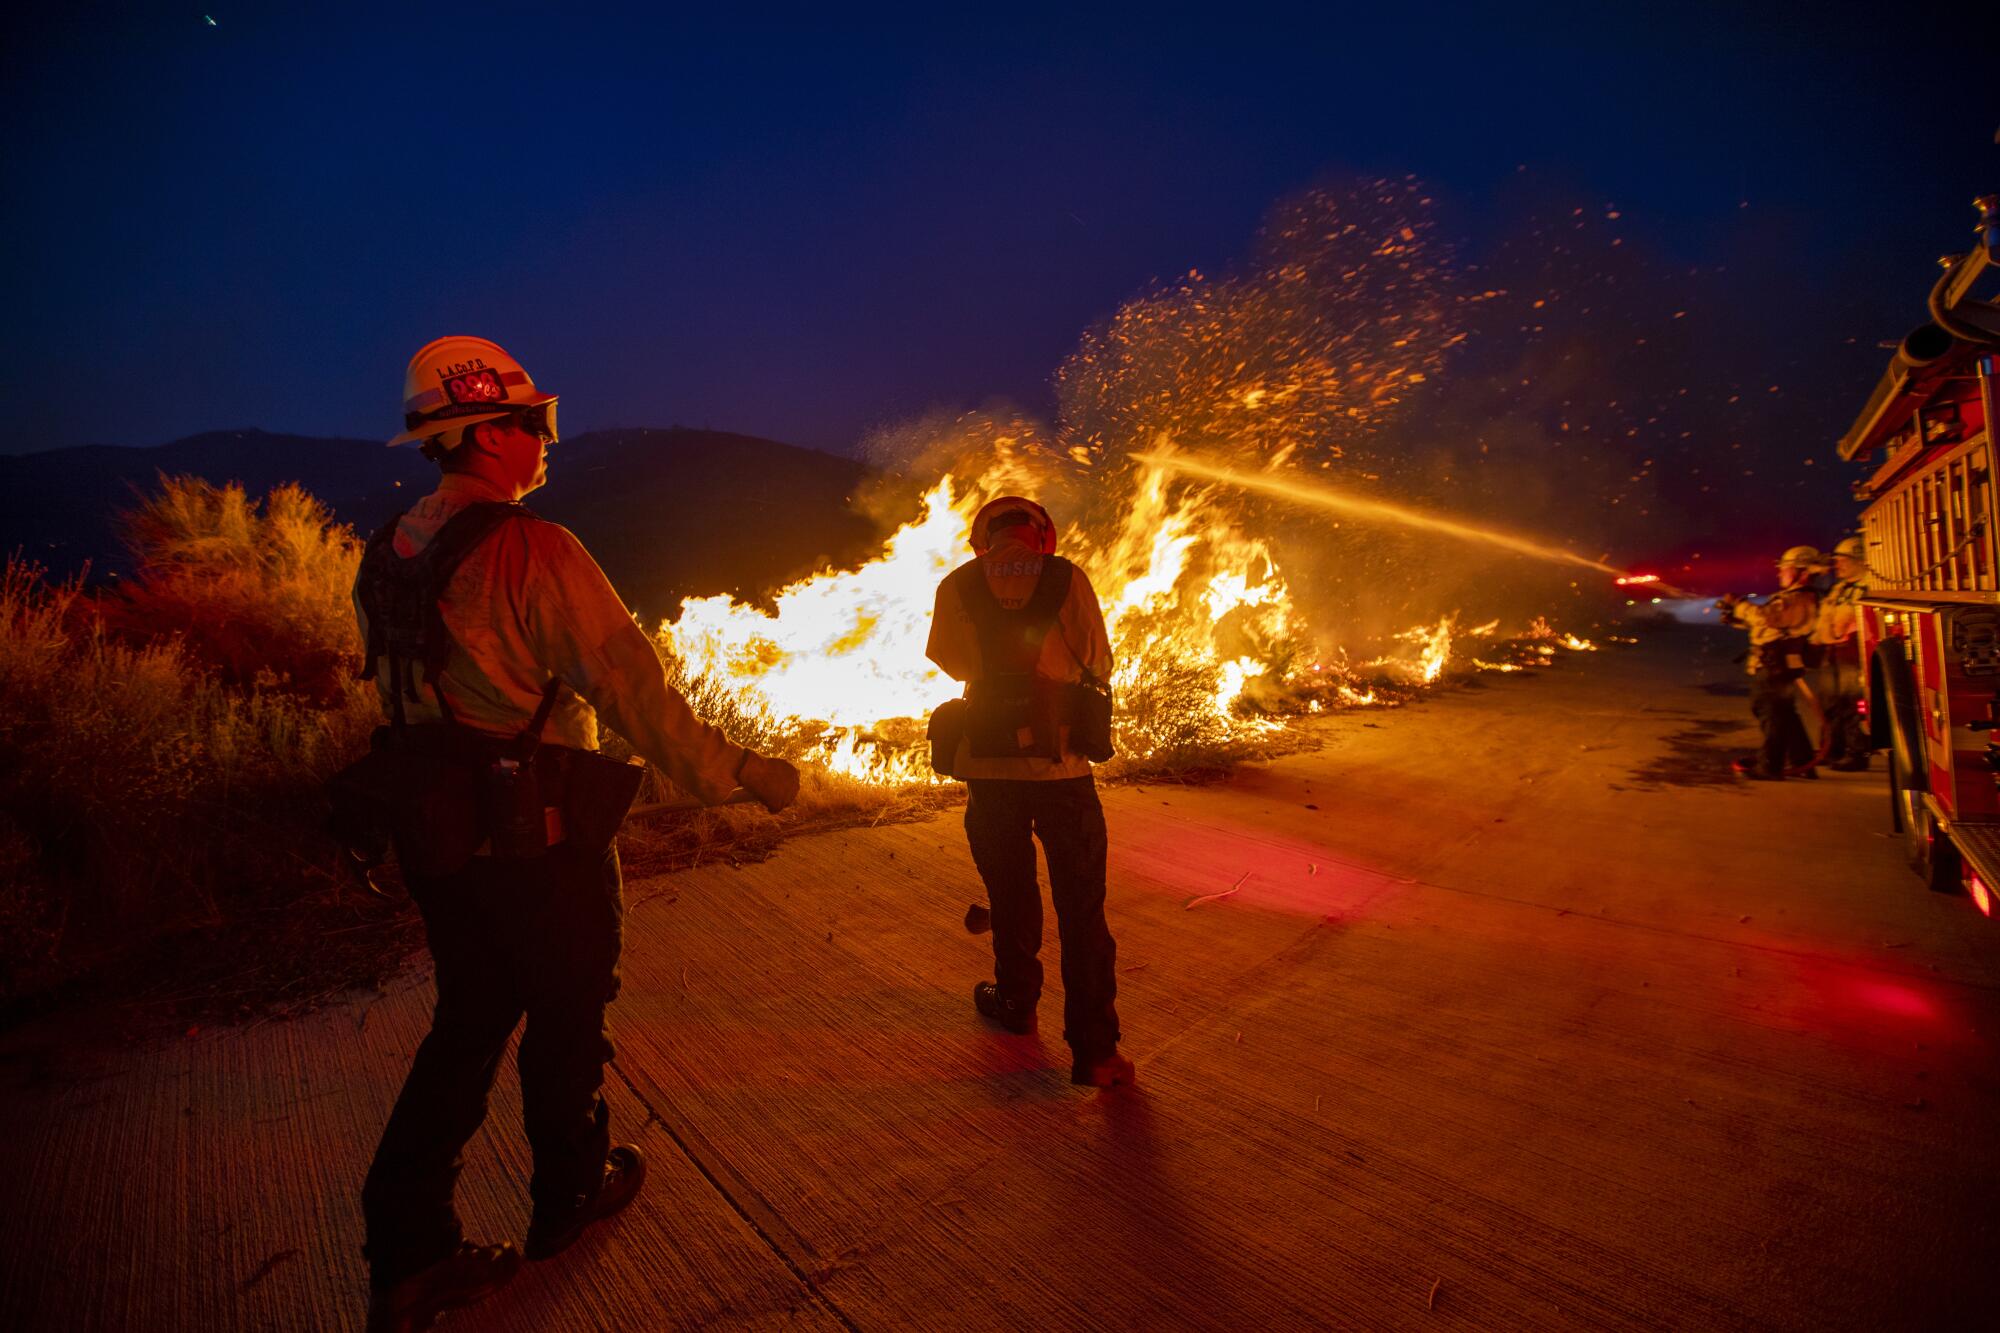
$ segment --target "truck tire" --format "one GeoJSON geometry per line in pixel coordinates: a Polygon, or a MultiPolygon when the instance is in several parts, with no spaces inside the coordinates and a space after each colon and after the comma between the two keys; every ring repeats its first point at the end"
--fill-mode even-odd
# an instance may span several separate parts
{"type": "Polygon", "coordinates": [[[1961,856],[1948,834],[1942,831],[1924,800],[1922,791],[1910,785],[1906,756],[1908,747],[1896,745],[1890,747],[1889,769],[1892,816],[1900,833],[1906,862],[1930,891],[1944,893],[1962,893],[1961,856]]]}
{"type": "MultiPolygon", "coordinates": [[[[1877,649],[1871,671],[1871,739],[1876,748],[1890,751],[1892,781],[1900,761],[1906,787],[1917,792],[1928,789],[1928,772],[1917,705],[1917,691],[1904,646],[1893,639],[1877,649]]],[[[1899,816],[1895,828],[1904,827],[1899,816]]]]}

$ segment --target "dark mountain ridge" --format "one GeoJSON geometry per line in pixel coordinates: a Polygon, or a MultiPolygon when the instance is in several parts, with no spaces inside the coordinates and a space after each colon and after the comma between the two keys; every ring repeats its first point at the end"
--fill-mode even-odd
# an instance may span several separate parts
{"type": "MultiPolygon", "coordinates": [[[[879,530],[849,503],[871,472],[855,461],[756,437],[678,427],[595,431],[565,440],[550,451],[550,483],[527,500],[537,514],[570,527],[594,554],[632,607],[651,621],[669,613],[682,597],[728,592],[754,597],[828,564],[850,564],[871,554],[879,530]]],[[[210,432],[154,447],[80,446],[0,458],[0,551],[19,552],[62,575],[90,566],[95,578],[130,570],[117,535],[116,516],[163,473],[195,475],[214,483],[240,482],[255,497],[284,482],[297,482],[363,535],[423,496],[435,485],[436,468],[412,449],[387,449],[378,441],[306,437],[248,429],[210,432]]]]}

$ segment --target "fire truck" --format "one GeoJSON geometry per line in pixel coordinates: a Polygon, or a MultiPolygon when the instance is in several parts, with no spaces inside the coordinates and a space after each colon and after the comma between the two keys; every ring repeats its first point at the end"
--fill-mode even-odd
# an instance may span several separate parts
{"type": "Polygon", "coordinates": [[[1993,290],[2000,275],[2000,195],[1978,199],[1977,243],[1965,254],[1948,256],[1927,301],[1929,320],[1904,338],[1859,416],[1838,444],[1842,459],[1873,464],[1873,472],[1855,487],[1869,572],[1859,631],[1870,735],[1887,757],[1891,818],[1912,868],[1933,891],[1966,893],[1990,917],[2000,896],[2000,605],[2000,568],[1995,565],[2000,513],[1995,474],[1996,356],[2000,356],[2000,306],[1993,290]]]}

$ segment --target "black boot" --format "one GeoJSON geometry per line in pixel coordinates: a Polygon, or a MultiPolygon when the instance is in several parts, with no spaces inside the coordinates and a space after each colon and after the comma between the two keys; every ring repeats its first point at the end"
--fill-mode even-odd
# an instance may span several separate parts
{"type": "Polygon", "coordinates": [[[522,1255],[512,1244],[485,1247],[463,1242],[455,1254],[403,1280],[373,1293],[367,1318],[367,1333],[402,1333],[429,1328],[440,1313],[471,1304],[487,1296],[513,1278],[521,1269],[522,1255]]]}
{"type": "Polygon", "coordinates": [[[554,1257],[574,1243],[592,1222],[615,1214],[627,1206],[641,1189],[646,1171],[644,1159],[636,1145],[626,1144],[612,1148],[608,1154],[601,1188],[594,1197],[578,1195],[570,1207],[559,1214],[539,1208],[531,1220],[526,1247],[526,1257],[531,1261],[542,1261],[554,1257]]]}
{"type": "Polygon", "coordinates": [[[1020,1035],[1033,1034],[1037,1028],[1035,1009],[1016,1000],[1002,998],[996,982],[982,981],[975,985],[973,995],[976,1009],[984,1017],[999,1024],[1008,1031],[1020,1035]]]}

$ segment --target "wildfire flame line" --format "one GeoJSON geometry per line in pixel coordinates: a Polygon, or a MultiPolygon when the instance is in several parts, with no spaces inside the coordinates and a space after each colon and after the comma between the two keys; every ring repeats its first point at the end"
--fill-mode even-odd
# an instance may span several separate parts
{"type": "MultiPolygon", "coordinates": [[[[1367,453],[1370,439],[1466,336],[1452,288],[1448,249],[1438,243],[1422,183],[1409,179],[1302,193],[1276,209],[1248,264],[1217,279],[1196,273],[1127,301],[1109,322],[1085,334],[1056,377],[1062,417],[1054,431],[1021,417],[971,413],[950,422],[914,421],[879,438],[893,475],[930,479],[916,513],[858,568],[821,570],[774,592],[761,608],[724,597],[692,598],[656,634],[702,714],[756,745],[871,782],[927,781],[923,717],[959,689],[924,657],[936,585],[969,557],[969,521],[983,502],[1004,494],[1092,493],[1073,509],[1061,546],[1097,592],[1115,658],[1117,750],[1134,761],[1209,761],[1285,726],[1290,715],[1395,700],[1394,685],[1433,683],[1447,671],[1457,634],[1487,640],[1497,627],[1459,628],[1455,613],[1391,637],[1305,625],[1269,536],[1212,482],[1617,575],[1611,567],[1508,533],[1278,478],[1276,465],[1295,454],[1326,460],[1367,453]],[[1170,452],[1171,439],[1202,440],[1267,469],[1262,475],[1170,452]],[[1349,649],[1382,655],[1350,671],[1349,649]],[[1151,455],[1127,452],[1144,441],[1159,441],[1151,455]]],[[[1527,649],[1537,662],[1557,654],[1549,633],[1527,649]]]]}

